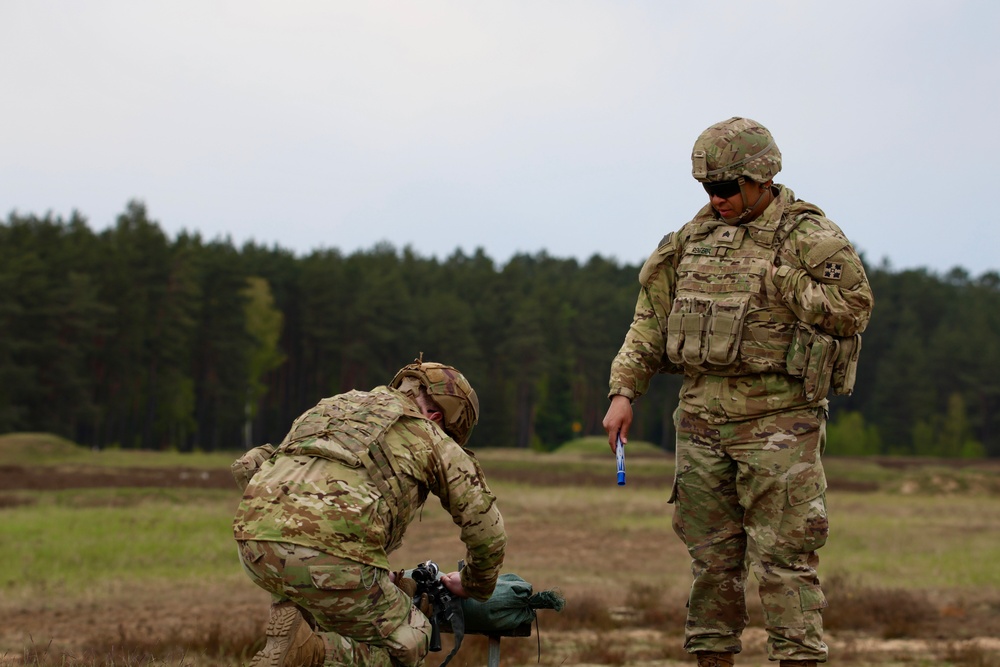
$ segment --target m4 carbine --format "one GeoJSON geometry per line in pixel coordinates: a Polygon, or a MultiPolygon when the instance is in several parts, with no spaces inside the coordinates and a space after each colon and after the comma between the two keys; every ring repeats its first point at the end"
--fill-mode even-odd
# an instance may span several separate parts
{"type": "MultiPolygon", "coordinates": [[[[461,600],[451,593],[442,582],[438,565],[429,559],[413,569],[411,575],[417,586],[413,601],[419,608],[423,594],[427,595],[430,606],[429,618],[432,628],[430,651],[435,652],[441,651],[441,622],[446,623],[455,635],[455,647],[452,654],[457,651],[464,634],[461,600]]],[[[446,659],[441,666],[448,664],[446,659]]]]}

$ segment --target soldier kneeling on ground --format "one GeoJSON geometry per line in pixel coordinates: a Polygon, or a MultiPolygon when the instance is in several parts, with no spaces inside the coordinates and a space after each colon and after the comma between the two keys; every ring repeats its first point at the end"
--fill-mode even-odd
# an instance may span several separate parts
{"type": "Polygon", "coordinates": [[[278,448],[265,445],[252,450],[232,464],[235,478],[245,490],[233,524],[243,568],[254,582],[272,595],[265,647],[252,658],[251,667],[342,665],[420,665],[429,649],[431,626],[424,612],[412,605],[415,582],[389,570],[388,554],[400,546],[406,529],[432,493],[452,516],[467,550],[464,570],[443,575],[442,582],[456,596],[484,601],[493,593],[504,558],[506,538],[502,517],[476,457],[464,447],[479,416],[478,395],[455,367],[419,360],[400,369],[390,384],[367,391],[355,390],[324,399],[297,419],[278,448]]]}

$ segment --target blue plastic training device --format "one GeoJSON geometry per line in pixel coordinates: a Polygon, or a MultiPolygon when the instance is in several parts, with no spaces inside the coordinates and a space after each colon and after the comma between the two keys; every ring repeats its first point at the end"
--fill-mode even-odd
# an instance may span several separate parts
{"type": "Polygon", "coordinates": [[[617,483],[620,487],[626,484],[625,467],[625,456],[624,445],[619,434],[617,438],[616,449],[617,477],[617,483]]]}

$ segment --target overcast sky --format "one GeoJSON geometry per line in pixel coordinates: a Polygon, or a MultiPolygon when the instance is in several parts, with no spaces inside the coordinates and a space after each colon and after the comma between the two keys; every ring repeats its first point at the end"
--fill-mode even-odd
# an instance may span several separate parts
{"type": "Polygon", "coordinates": [[[690,219],[706,198],[690,174],[690,147],[704,127],[734,115],[753,117],[773,131],[785,164],[776,180],[825,210],[870,262],[943,273],[958,265],[974,275],[1000,268],[1000,108],[1000,3],[993,0],[672,1],[576,0],[264,1],[0,0],[0,214],[83,215],[95,231],[109,227],[131,199],[140,199],[171,239],[186,228],[205,237],[280,246],[302,254],[331,246],[350,254],[384,241],[438,258],[481,248],[500,265],[518,251],[585,260],[595,254],[629,263],[642,262],[662,236],[690,219]]]}

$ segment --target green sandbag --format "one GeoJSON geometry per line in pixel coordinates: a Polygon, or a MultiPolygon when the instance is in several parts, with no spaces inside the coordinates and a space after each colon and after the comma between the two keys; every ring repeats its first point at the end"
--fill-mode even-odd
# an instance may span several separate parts
{"type": "Polygon", "coordinates": [[[514,573],[505,573],[500,575],[495,589],[490,599],[484,602],[467,599],[461,600],[465,625],[465,633],[486,634],[501,634],[535,621],[537,609],[552,609],[560,612],[566,603],[564,597],[556,590],[543,591],[536,594],[532,594],[532,585],[514,573]]]}

